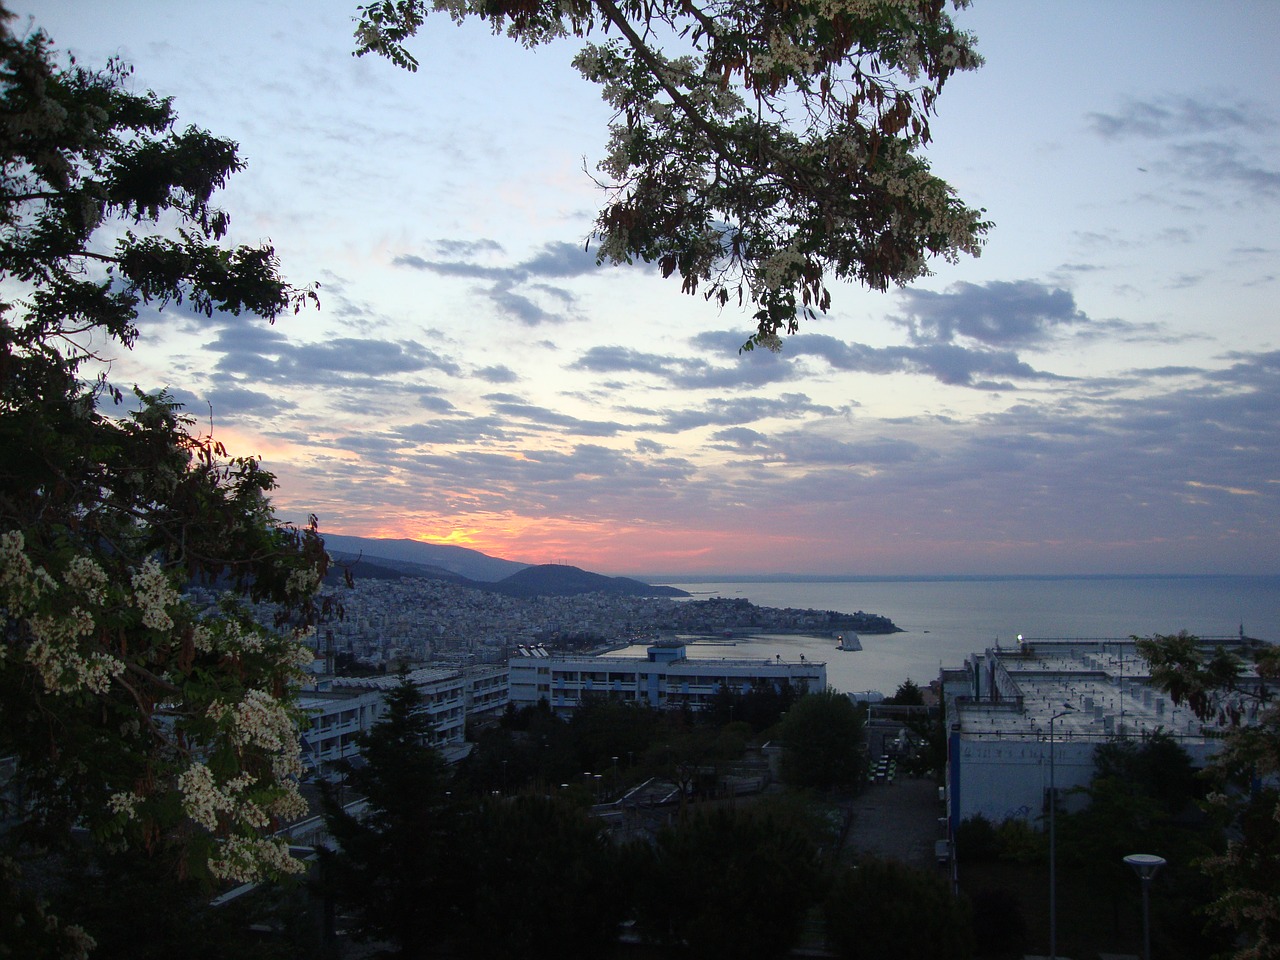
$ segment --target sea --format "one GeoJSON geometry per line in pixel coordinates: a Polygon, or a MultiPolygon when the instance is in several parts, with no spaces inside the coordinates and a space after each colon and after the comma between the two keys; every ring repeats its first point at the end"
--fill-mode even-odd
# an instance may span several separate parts
{"type": "Polygon", "coordinates": [[[1201,637],[1245,636],[1280,643],[1280,576],[867,578],[814,581],[699,582],[657,581],[686,590],[695,600],[715,597],[744,598],[760,606],[874,613],[889,617],[903,632],[887,635],[860,635],[862,651],[837,651],[834,638],[764,635],[732,642],[694,643],[687,652],[692,657],[809,659],[826,662],[829,685],[843,692],[879,691],[889,695],[907,678],[923,686],[938,677],[940,667],[960,667],[968,656],[997,644],[1014,644],[1019,633],[1028,638],[1122,638],[1187,631],[1201,637]]]}

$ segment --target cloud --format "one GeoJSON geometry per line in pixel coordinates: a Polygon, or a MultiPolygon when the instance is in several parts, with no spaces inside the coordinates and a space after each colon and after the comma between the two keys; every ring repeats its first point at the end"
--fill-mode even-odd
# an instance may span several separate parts
{"type": "Polygon", "coordinates": [[[1019,359],[1015,353],[1006,350],[974,349],[950,343],[935,343],[877,348],[855,343],[847,343],[824,335],[802,334],[784,340],[784,349],[798,355],[820,357],[835,370],[875,374],[908,373],[929,376],[945,384],[982,389],[1011,389],[1014,385],[1013,380],[1061,380],[1065,378],[1035,368],[1019,359]]]}
{"type": "Polygon", "coordinates": [[[412,444],[426,446],[431,445],[448,446],[489,443],[505,443],[517,441],[521,436],[512,430],[504,419],[493,416],[477,417],[455,416],[436,419],[431,422],[401,425],[395,428],[395,435],[412,444]]]}
{"type": "Polygon", "coordinates": [[[723,448],[730,447],[741,451],[762,450],[768,448],[768,438],[764,433],[743,427],[735,427],[715,432],[711,439],[723,448]]]}
{"type": "Polygon", "coordinates": [[[393,341],[369,338],[338,338],[318,343],[295,344],[274,329],[226,325],[216,339],[205,344],[206,349],[222,355],[215,365],[217,373],[248,377],[259,382],[308,385],[341,383],[363,385],[383,378],[432,370],[458,377],[463,372],[457,363],[413,341],[393,341]]]}
{"type": "MultiPolygon", "coordinates": [[[[1079,325],[1077,336],[1126,335],[1139,329],[1121,321],[1092,322],[1075,308],[1073,298],[1066,292],[1025,282],[1015,284],[961,285],[944,295],[912,290],[908,305],[913,312],[897,322],[914,328],[913,343],[901,346],[874,347],[821,334],[798,334],[784,339],[782,353],[758,350],[738,354],[741,334],[731,331],[706,332],[690,340],[700,352],[722,360],[649,353],[618,345],[590,347],[568,369],[604,374],[630,374],[654,378],[678,390],[706,389],[756,391],[766,386],[813,377],[815,359],[834,371],[874,374],[912,373],[928,376],[946,384],[981,389],[1010,389],[1016,380],[1054,381],[1067,379],[1031,366],[1010,350],[992,348],[1000,342],[1038,344],[1048,341],[1054,326],[1079,325]],[[976,347],[952,342],[959,337],[978,342],[976,347]]],[[[626,385],[613,380],[615,390],[626,385]]]]}
{"type": "Polygon", "coordinates": [[[1176,153],[1183,175],[1196,181],[1234,183],[1244,188],[1252,195],[1275,196],[1280,195],[1280,168],[1265,166],[1247,159],[1242,150],[1233,144],[1222,142],[1200,142],[1180,145],[1176,153]]]}
{"type": "Polygon", "coordinates": [[[1033,281],[992,281],[985,284],[956,283],[943,293],[911,289],[904,290],[900,295],[906,314],[894,320],[908,329],[912,342],[925,344],[952,343],[958,338],[965,338],[987,346],[1016,347],[1037,347],[1050,340],[1057,327],[1088,325],[1089,318],[1078,309],[1070,292],[1060,288],[1051,288],[1033,281]]]}
{"type": "Polygon", "coordinates": [[[442,239],[435,242],[436,248],[440,255],[456,258],[467,258],[474,257],[484,254],[500,254],[505,252],[501,244],[491,239],[483,238],[479,240],[471,241],[442,239]]]}
{"type": "Polygon", "coordinates": [[[603,437],[612,436],[630,428],[618,422],[585,420],[555,411],[549,408],[527,403],[520,398],[505,394],[496,394],[485,397],[493,404],[494,411],[505,418],[520,420],[537,431],[554,431],[567,430],[577,435],[603,437]]]}
{"type": "Polygon", "coordinates": [[[1280,169],[1268,162],[1273,154],[1267,153],[1265,159],[1251,157],[1241,145],[1241,139],[1275,127],[1277,121],[1258,105],[1241,101],[1227,103],[1189,98],[1176,99],[1162,98],[1148,101],[1129,100],[1113,113],[1089,113],[1086,118],[1089,126],[1103,140],[1114,143],[1135,140],[1166,143],[1166,150],[1160,168],[1189,183],[1198,194],[1210,185],[1227,184],[1242,187],[1252,197],[1280,197],[1280,169]]]}
{"type": "Polygon", "coordinates": [[[279,397],[252,390],[234,386],[220,386],[212,390],[207,396],[215,417],[236,417],[242,415],[249,415],[269,418],[278,416],[297,409],[297,404],[279,397]]]}
{"type": "Polygon", "coordinates": [[[402,254],[392,258],[393,265],[450,276],[487,280],[489,284],[478,289],[498,310],[528,326],[563,322],[572,316],[577,301],[573,294],[557,284],[537,282],[541,280],[562,281],[592,274],[598,269],[594,256],[576,245],[560,242],[546,244],[528,259],[510,266],[497,266],[478,263],[474,258],[482,254],[501,253],[503,248],[491,241],[468,243],[457,241],[439,241],[436,245],[438,252],[453,259],[427,259],[414,254],[402,254]],[[528,294],[532,291],[558,303],[560,309],[549,309],[528,294]]]}
{"type": "Polygon", "coordinates": [[[1113,113],[1092,112],[1086,115],[1087,123],[1097,135],[1106,140],[1145,139],[1168,139],[1193,135],[1213,135],[1235,130],[1247,131],[1271,125],[1270,119],[1251,104],[1240,102],[1229,104],[1210,102],[1187,97],[1179,99],[1165,98],[1144,101],[1130,99],[1113,113]]]}
{"type": "Polygon", "coordinates": [[[667,412],[659,425],[655,425],[652,429],[674,433],[706,426],[746,424],[766,419],[797,419],[808,416],[833,416],[842,412],[832,407],[814,403],[805,394],[789,393],[777,398],[754,396],[729,399],[723,398],[713,399],[699,407],[667,412]]]}
{"type": "Polygon", "coordinates": [[[520,378],[516,372],[506,365],[491,365],[474,370],[472,375],[487,382],[495,384],[503,384],[517,382],[520,378]]]}
{"type": "MultiPolygon", "coordinates": [[[[590,348],[570,365],[568,369],[600,373],[627,373],[654,377],[673,387],[684,390],[713,389],[757,389],[766,385],[795,379],[803,375],[791,358],[762,351],[721,353],[722,363],[713,363],[702,356],[684,357],[667,354],[651,354],[624,347],[603,345],[590,348]]],[[[693,338],[691,342],[700,353],[709,352],[714,353],[722,347],[725,336],[737,339],[739,347],[742,340],[741,334],[707,333],[693,338]]]]}
{"type": "Polygon", "coordinates": [[[668,448],[667,446],[645,438],[635,440],[634,447],[637,452],[641,454],[657,455],[665,452],[668,448]]]}

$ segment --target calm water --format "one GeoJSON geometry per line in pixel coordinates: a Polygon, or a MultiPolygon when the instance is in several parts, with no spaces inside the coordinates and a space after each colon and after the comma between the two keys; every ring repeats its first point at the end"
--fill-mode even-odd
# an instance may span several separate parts
{"type": "Polygon", "coordinates": [[[843,691],[878,689],[889,695],[907,676],[923,685],[936,677],[940,666],[959,666],[967,656],[999,641],[1012,643],[1018,633],[1034,638],[1122,637],[1188,631],[1201,636],[1235,636],[1243,623],[1247,635],[1274,642],[1280,641],[1280,577],[1107,578],[862,580],[842,582],[672,583],[697,597],[744,597],[757,605],[875,613],[889,617],[906,632],[885,636],[861,636],[863,651],[846,653],[835,650],[833,641],[802,637],[762,637],[734,644],[691,648],[691,655],[739,658],[804,657],[826,661],[829,684],[843,691]]]}

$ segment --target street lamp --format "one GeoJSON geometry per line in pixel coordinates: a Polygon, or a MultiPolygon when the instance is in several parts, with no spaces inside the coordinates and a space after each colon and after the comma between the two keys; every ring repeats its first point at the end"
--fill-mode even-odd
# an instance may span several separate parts
{"type": "Polygon", "coordinates": [[[1051,716],[1049,722],[1050,759],[1049,806],[1049,912],[1050,938],[1050,960],[1057,960],[1056,947],[1056,845],[1055,822],[1056,801],[1055,756],[1054,724],[1056,720],[1074,711],[1074,707],[1064,702],[1065,710],[1051,716]]]}
{"type": "Polygon", "coordinates": [[[1149,886],[1158,871],[1168,862],[1163,858],[1155,855],[1143,854],[1131,854],[1123,858],[1125,863],[1134,869],[1141,881],[1143,905],[1144,960],[1150,960],[1149,886]]]}

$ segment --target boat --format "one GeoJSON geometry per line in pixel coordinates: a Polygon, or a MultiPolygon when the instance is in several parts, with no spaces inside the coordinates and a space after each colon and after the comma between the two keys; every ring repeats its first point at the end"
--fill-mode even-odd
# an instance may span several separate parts
{"type": "Polygon", "coordinates": [[[860,651],[862,648],[857,634],[850,634],[846,635],[838,635],[837,640],[836,649],[842,651],[860,651]]]}

